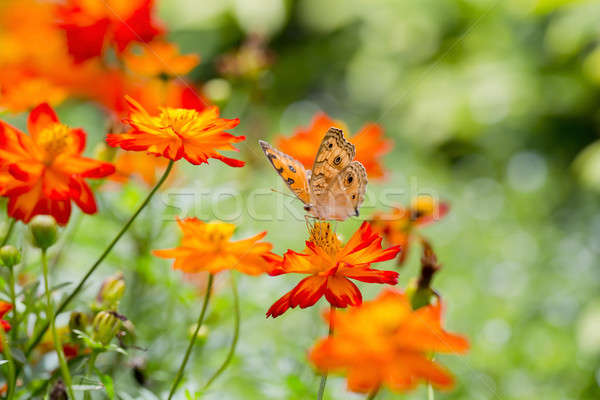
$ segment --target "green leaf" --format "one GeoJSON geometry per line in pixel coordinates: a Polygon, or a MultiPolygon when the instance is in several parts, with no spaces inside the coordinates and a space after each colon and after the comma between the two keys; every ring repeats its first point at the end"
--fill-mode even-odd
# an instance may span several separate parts
{"type": "Polygon", "coordinates": [[[114,400],[115,399],[115,395],[114,386],[112,378],[108,375],[106,374],[102,374],[99,370],[95,368],[94,370],[99,377],[101,381],[104,386],[106,393],[110,400],[114,400]]]}
{"type": "Polygon", "coordinates": [[[6,360],[0,360],[0,366],[4,365],[5,364],[9,362],[6,360]]]}

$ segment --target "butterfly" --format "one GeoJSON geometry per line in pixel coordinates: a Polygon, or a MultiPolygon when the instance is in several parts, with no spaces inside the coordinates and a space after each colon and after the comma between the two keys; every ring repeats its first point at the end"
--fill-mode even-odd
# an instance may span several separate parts
{"type": "Polygon", "coordinates": [[[277,172],[297,198],[304,203],[304,209],[318,219],[343,221],[349,217],[359,215],[359,208],[364,199],[368,179],[365,168],[359,161],[353,160],[355,156],[355,146],[346,140],[341,129],[331,127],[326,133],[317,152],[312,170],[306,170],[302,164],[290,156],[274,148],[269,144],[261,140],[259,142],[266,156],[277,172]]]}

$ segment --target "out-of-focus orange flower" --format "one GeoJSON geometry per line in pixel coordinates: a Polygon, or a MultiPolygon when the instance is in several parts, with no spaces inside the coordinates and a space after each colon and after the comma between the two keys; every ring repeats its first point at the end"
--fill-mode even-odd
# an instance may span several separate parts
{"type": "MultiPolygon", "coordinates": [[[[67,326],[62,326],[57,328],[57,335],[59,338],[60,343],[62,343],[63,353],[68,360],[77,356],[80,350],[78,345],[70,342],[70,328],[67,326]]],[[[40,355],[43,355],[55,351],[54,343],[51,332],[47,331],[42,338],[42,339],[36,348],[40,355]]]]}
{"type": "Polygon", "coordinates": [[[44,77],[36,77],[22,76],[16,79],[9,79],[6,75],[0,79],[0,107],[12,112],[19,112],[32,108],[42,102],[48,103],[52,105],[56,105],[61,103],[66,98],[68,94],[65,88],[56,84],[44,77]]]}
{"type": "Polygon", "coordinates": [[[235,241],[231,241],[236,225],[218,221],[214,221],[206,223],[196,218],[188,218],[183,220],[178,220],[178,224],[183,234],[180,246],[170,249],[154,250],[153,254],[158,257],[175,259],[172,267],[187,273],[196,273],[206,271],[213,274],[230,269],[234,269],[249,275],[258,275],[268,271],[270,266],[263,256],[270,253],[272,247],[271,243],[261,241],[266,235],[266,231],[246,239],[235,241]]]}
{"type": "Polygon", "coordinates": [[[172,43],[160,40],[156,40],[145,46],[141,47],[139,54],[131,51],[124,54],[123,59],[127,67],[135,73],[146,76],[174,76],[185,75],[198,65],[200,59],[198,55],[194,54],[190,54],[184,55],[180,54],[178,46],[172,43]]]}
{"type": "Polygon", "coordinates": [[[8,322],[3,319],[6,314],[12,309],[12,307],[11,303],[0,301],[0,327],[6,332],[10,331],[11,327],[11,326],[8,322]]]}
{"type": "Polygon", "coordinates": [[[73,56],[74,61],[79,63],[101,55],[106,46],[113,44],[118,52],[123,52],[131,42],[149,42],[164,31],[163,29],[153,16],[154,0],[67,0],[57,6],[60,22],[59,26],[65,31],[69,53],[73,56]]]}
{"type": "MultiPolygon", "coordinates": [[[[279,136],[276,140],[276,147],[301,162],[307,169],[311,169],[317,152],[324,135],[330,127],[336,127],[347,132],[347,126],[341,121],[334,120],[324,113],[320,112],[314,116],[310,126],[297,128],[292,136],[288,137],[279,136]]],[[[370,179],[379,179],[385,177],[385,171],[381,162],[381,157],[390,151],[392,147],[392,141],[384,138],[381,126],[374,123],[368,123],[361,130],[348,140],[356,146],[356,160],[360,161],[364,166],[370,179]]]]}
{"type": "Polygon", "coordinates": [[[331,313],[325,316],[327,320],[333,318],[334,334],[319,341],[309,354],[310,361],[322,372],[340,372],[347,375],[347,384],[349,389],[356,392],[366,393],[374,391],[384,385],[395,392],[402,392],[415,388],[420,381],[427,381],[437,388],[452,388],[453,379],[449,372],[430,358],[430,353],[465,353],[469,348],[467,340],[461,336],[446,332],[441,325],[442,306],[440,302],[413,311],[406,295],[392,290],[386,290],[376,299],[346,312],[331,313]]]}
{"type": "MultiPolygon", "coordinates": [[[[150,187],[154,186],[159,178],[167,167],[168,163],[167,159],[139,152],[132,152],[120,151],[114,162],[116,170],[115,174],[111,175],[110,179],[120,183],[124,183],[135,177],[139,178],[150,187]]],[[[172,178],[175,174],[171,173],[168,179],[172,178]]]]}
{"type": "Polygon", "coordinates": [[[10,198],[7,207],[8,215],[27,223],[34,216],[40,214],[51,214],[61,226],[69,221],[72,200],[86,213],[93,214],[97,209],[93,194],[85,179],[106,177],[115,171],[112,164],[91,159],[81,155],[85,147],[86,135],[82,129],[72,129],[60,123],[56,115],[49,105],[44,103],[35,108],[30,114],[28,121],[29,136],[0,120],[0,195],[10,198]]]}
{"type": "Polygon", "coordinates": [[[437,202],[433,197],[426,195],[421,195],[413,199],[411,206],[407,208],[399,206],[386,213],[380,212],[373,215],[371,223],[374,230],[384,237],[389,244],[400,245],[403,249],[398,261],[400,265],[405,261],[410,243],[415,233],[415,229],[426,225],[440,219],[446,215],[449,210],[449,205],[444,202],[437,202]]]}
{"type": "Polygon", "coordinates": [[[165,107],[160,107],[158,115],[152,116],[137,102],[126,96],[130,109],[130,115],[126,121],[133,129],[127,133],[107,135],[106,141],[110,146],[117,147],[132,151],[145,151],[150,154],[158,155],[176,161],[182,158],[195,165],[207,163],[209,158],[217,159],[233,167],[240,167],[244,165],[243,161],[225,157],[217,151],[224,150],[238,150],[231,144],[245,140],[244,136],[235,136],[223,130],[234,128],[239,123],[239,119],[227,119],[219,118],[219,109],[214,106],[208,108],[201,112],[195,110],[165,107]]]}
{"type": "MultiPolygon", "coordinates": [[[[365,221],[344,246],[342,244],[328,222],[315,222],[311,229],[310,237],[303,252],[299,253],[288,250],[279,266],[275,267],[269,274],[274,275],[290,273],[310,274],[293,289],[272,305],[266,316],[276,317],[284,313],[287,309],[297,307],[305,308],[314,305],[323,295],[332,306],[340,308],[361,305],[363,296],[358,288],[350,279],[371,283],[384,283],[393,285],[397,283],[398,274],[393,271],[383,271],[370,268],[372,263],[393,259],[401,249],[398,245],[384,250],[381,245],[382,238],[373,232],[369,224],[365,221]]],[[[271,256],[267,256],[273,263],[278,261],[271,256]]]]}

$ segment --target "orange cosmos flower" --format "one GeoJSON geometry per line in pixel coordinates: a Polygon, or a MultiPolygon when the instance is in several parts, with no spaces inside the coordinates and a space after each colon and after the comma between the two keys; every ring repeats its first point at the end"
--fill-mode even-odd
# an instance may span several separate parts
{"type": "Polygon", "coordinates": [[[141,53],[128,52],[123,57],[126,65],[130,70],[138,74],[146,76],[172,76],[185,75],[198,65],[200,58],[197,54],[180,55],[178,45],[164,41],[159,40],[152,42],[148,45],[141,48],[141,53]]]}
{"type": "Polygon", "coordinates": [[[450,388],[453,384],[453,378],[447,370],[430,359],[431,352],[456,353],[465,353],[469,347],[466,339],[458,335],[446,332],[441,325],[442,306],[440,302],[413,311],[406,295],[392,290],[386,290],[376,299],[346,312],[330,313],[325,318],[335,326],[334,334],[319,341],[310,352],[309,359],[321,372],[340,372],[346,374],[348,388],[352,391],[364,393],[372,392],[384,385],[394,391],[402,392],[415,388],[420,381],[427,381],[437,388],[450,388]]]}
{"type": "Polygon", "coordinates": [[[449,205],[444,202],[437,202],[432,196],[420,195],[413,200],[411,206],[407,208],[401,207],[397,207],[387,213],[374,213],[371,223],[374,230],[385,238],[388,243],[401,246],[403,250],[398,261],[401,265],[406,259],[410,242],[415,234],[415,229],[426,225],[440,219],[446,215],[449,210],[449,205]]]}
{"type": "Polygon", "coordinates": [[[56,115],[49,105],[44,103],[35,108],[30,114],[28,121],[29,136],[0,120],[0,195],[10,198],[7,207],[8,215],[27,223],[34,216],[40,214],[51,214],[61,226],[68,222],[71,210],[71,199],[86,213],[93,214],[97,209],[93,194],[85,179],[106,177],[114,172],[114,166],[109,163],[94,160],[81,155],[85,147],[86,133],[80,129],[72,129],[60,123],[56,115]]]}
{"type": "Polygon", "coordinates": [[[236,228],[234,224],[215,221],[206,223],[196,218],[188,218],[183,220],[178,220],[178,224],[183,234],[180,246],[172,249],[154,250],[153,254],[158,257],[175,259],[172,267],[187,273],[196,273],[204,271],[214,274],[227,269],[234,269],[249,275],[256,275],[266,272],[269,267],[263,256],[269,254],[272,248],[270,243],[261,241],[266,235],[266,231],[249,238],[237,241],[230,240],[236,228]]]}
{"type": "Polygon", "coordinates": [[[69,53],[73,56],[74,61],[78,63],[100,56],[107,45],[113,44],[119,53],[123,52],[131,42],[148,42],[163,32],[163,28],[153,17],[154,0],[67,0],[57,6],[58,15],[61,21],[59,26],[65,31],[69,53]]]}
{"type": "MultiPolygon", "coordinates": [[[[114,162],[116,170],[114,174],[110,176],[111,180],[121,183],[125,183],[132,178],[138,178],[143,182],[150,187],[154,186],[159,178],[167,167],[168,163],[167,159],[138,152],[130,152],[120,151],[114,162]]],[[[172,171],[166,181],[170,180],[175,176],[172,171]]],[[[163,184],[163,187],[168,186],[163,184]]]]}
{"type": "Polygon", "coordinates": [[[239,119],[223,119],[218,117],[219,111],[216,106],[209,107],[201,112],[195,110],[165,107],[159,107],[159,115],[152,116],[138,103],[129,97],[125,97],[130,109],[130,116],[126,121],[133,129],[129,132],[121,134],[108,134],[106,140],[109,145],[133,151],[145,151],[150,154],[162,156],[175,161],[183,158],[195,165],[208,162],[209,158],[217,159],[233,167],[240,167],[244,165],[243,161],[226,157],[219,153],[220,150],[238,150],[231,144],[245,140],[244,136],[235,136],[223,130],[234,128],[239,123],[239,119]]]}
{"type": "MultiPolygon", "coordinates": [[[[364,222],[346,244],[342,245],[336,234],[331,229],[331,224],[324,222],[315,222],[312,229],[304,251],[300,254],[289,249],[281,261],[269,274],[274,275],[293,273],[310,274],[293,289],[272,305],[266,314],[275,318],[291,308],[297,307],[304,308],[314,305],[323,295],[332,306],[341,308],[360,305],[362,301],[362,295],[358,288],[350,279],[371,283],[385,283],[393,285],[397,283],[398,274],[393,271],[372,270],[371,263],[386,261],[394,258],[400,250],[399,245],[384,250],[381,246],[382,239],[373,231],[368,223],[364,222]]],[[[277,263],[277,259],[269,254],[266,258],[273,263],[277,263]]]]}
{"type": "Polygon", "coordinates": [[[12,309],[12,305],[8,302],[0,301],[0,327],[6,332],[7,332],[11,329],[11,325],[6,321],[3,319],[6,314],[12,309]]]}
{"type": "MultiPolygon", "coordinates": [[[[347,126],[343,122],[332,119],[324,113],[320,112],[315,115],[309,127],[299,127],[291,137],[281,137],[276,138],[276,147],[301,162],[307,169],[311,169],[317,151],[324,135],[330,127],[336,127],[348,132],[347,126]]],[[[383,138],[383,131],[380,125],[373,123],[368,123],[361,130],[348,140],[356,146],[356,160],[360,161],[364,166],[370,179],[379,179],[384,177],[385,171],[381,163],[381,157],[391,151],[392,141],[383,138]]]]}

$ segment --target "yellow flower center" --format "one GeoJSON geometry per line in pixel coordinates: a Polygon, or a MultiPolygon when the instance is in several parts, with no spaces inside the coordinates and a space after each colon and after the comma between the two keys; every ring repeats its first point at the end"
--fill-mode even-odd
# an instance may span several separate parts
{"type": "Polygon", "coordinates": [[[198,119],[199,113],[194,110],[184,109],[164,108],[159,117],[161,121],[166,127],[171,128],[173,134],[179,135],[184,134],[187,130],[189,133],[189,125],[198,119]]]}
{"type": "Polygon", "coordinates": [[[309,240],[314,243],[319,247],[323,249],[326,253],[334,257],[340,249],[341,245],[340,241],[337,236],[332,230],[330,224],[326,222],[316,221],[313,225],[310,230],[310,236],[309,240]]]}
{"type": "Polygon", "coordinates": [[[60,123],[54,123],[49,126],[40,132],[38,140],[38,144],[43,148],[46,153],[43,160],[46,163],[51,163],[56,157],[56,156],[65,151],[69,144],[69,141],[72,140],[70,133],[70,128],[60,123]]]}
{"type": "Polygon", "coordinates": [[[204,224],[203,240],[209,242],[218,250],[222,250],[227,244],[233,233],[235,229],[235,225],[227,223],[216,221],[212,221],[204,224]]]}

